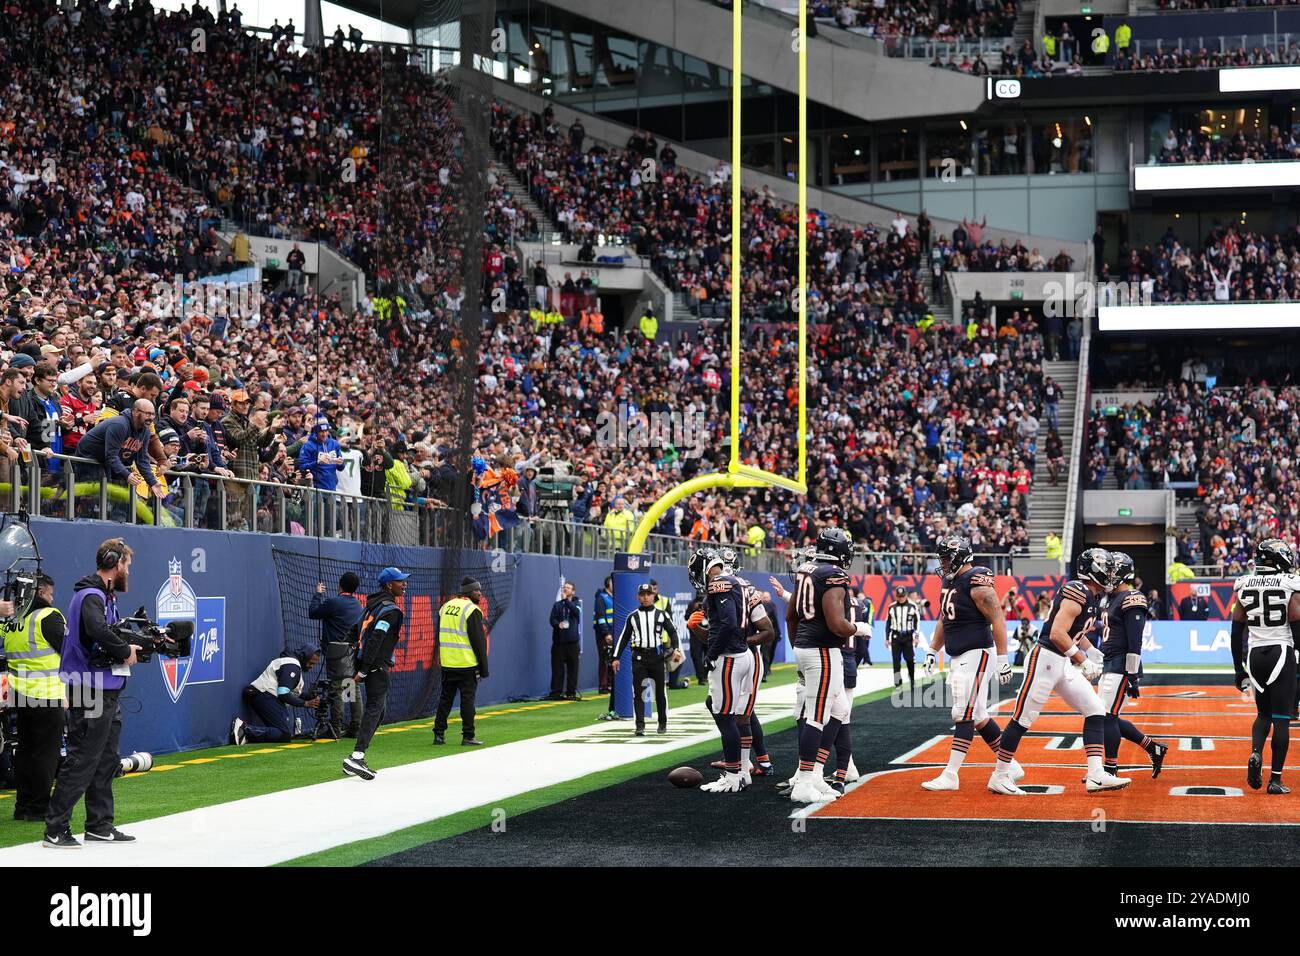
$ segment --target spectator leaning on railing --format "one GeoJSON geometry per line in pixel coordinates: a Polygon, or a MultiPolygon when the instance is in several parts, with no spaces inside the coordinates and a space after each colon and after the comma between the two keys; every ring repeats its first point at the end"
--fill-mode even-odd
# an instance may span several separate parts
{"type": "Polygon", "coordinates": [[[166,496],[166,486],[160,483],[153,470],[149,450],[152,423],[156,416],[153,403],[145,399],[137,399],[129,412],[109,418],[92,428],[80,441],[78,449],[81,456],[95,461],[105,469],[109,478],[133,489],[143,481],[159,499],[166,496]]]}

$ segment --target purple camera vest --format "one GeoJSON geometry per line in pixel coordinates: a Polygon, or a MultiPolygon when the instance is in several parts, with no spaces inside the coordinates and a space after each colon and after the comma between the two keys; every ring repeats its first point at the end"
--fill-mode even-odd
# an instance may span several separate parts
{"type": "Polygon", "coordinates": [[[105,602],[105,621],[110,626],[117,622],[118,618],[115,600],[111,594],[96,588],[85,588],[76,592],[68,611],[68,634],[64,641],[60,663],[61,676],[66,684],[87,684],[106,690],[121,690],[124,686],[127,678],[112,673],[111,669],[91,665],[88,660],[88,653],[81,642],[81,608],[88,595],[99,595],[105,602]]]}

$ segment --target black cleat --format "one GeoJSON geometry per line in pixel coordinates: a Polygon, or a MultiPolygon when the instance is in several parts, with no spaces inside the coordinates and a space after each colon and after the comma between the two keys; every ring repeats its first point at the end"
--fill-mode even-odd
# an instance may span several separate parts
{"type": "Polygon", "coordinates": [[[837,780],[829,780],[828,782],[832,789],[842,795],[845,791],[845,786],[844,782],[837,780]]]}
{"type": "Polygon", "coordinates": [[[70,830],[65,828],[61,833],[54,834],[47,831],[44,835],[42,843],[43,847],[62,849],[70,849],[81,848],[82,844],[76,840],[70,830]]]}
{"type": "Polygon", "coordinates": [[[434,745],[445,745],[446,743],[445,734],[434,733],[434,745]]]}
{"type": "Polygon", "coordinates": [[[668,730],[667,723],[664,724],[660,724],[657,729],[658,734],[662,735],[667,734],[668,730]]]}
{"type": "Polygon", "coordinates": [[[344,759],[343,764],[343,771],[349,775],[356,776],[364,780],[373,780],[376,776],[376,772],[367,766],[364,758],[355,758],[349,757],[344,759]]]}
{"type": "Polygon", "coordinates": [[[87,831],[85,835],[85,839],[87,843],[97,842],[104,843],[128,843],[137,841],[135,837],[127,835],[114,827],[110,826],[107,831],[97,832],[87,831]]]}
{"type": "Polygon", "coordinates": [[[1267,793],[1273,795],[1282,795],[1290,793],[1292,789],[1282,784],[1280,780],[1271,780],[1267,789],[1267,793]]]}
{"type": "Polygon", "coordinates": [[[637,726],[634,732],[635,736],[640,737],[645,737],[645,730],[644,726],[637,726]]]}
{"type": "Polygon", "coordinates": [[[462,746],[469,746],[474,747],[483,746],[485,743],[472,736],[462,738],[462,746]]]}
{"type": "Polygon", "coordinates": [[[1258,752],[1252,752],[1249,758],[1247,772],[1247,782],[1250,787],[1255,790],[1261,789],[1262,785],[1262,755],[1258,752]]]}
{"type": "Polygon", "coordinates": [[[1169,748],[1168,746],[1154,741],[1150,755],[1152,765],[1152,779],[1157,778],[1160,774],[1164,760],[1169,748]]]}

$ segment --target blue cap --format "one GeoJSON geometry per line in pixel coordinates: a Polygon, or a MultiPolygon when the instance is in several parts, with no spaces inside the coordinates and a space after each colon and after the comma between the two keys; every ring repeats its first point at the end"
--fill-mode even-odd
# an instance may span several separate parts
{"type": "Polygon", "coordinates": [[[378,576],[378,582],[380,586],[396,581],[403,581],[410,577],[410,573],[403,573],[398,567],[387,567],[380,572],[378,576]]]}

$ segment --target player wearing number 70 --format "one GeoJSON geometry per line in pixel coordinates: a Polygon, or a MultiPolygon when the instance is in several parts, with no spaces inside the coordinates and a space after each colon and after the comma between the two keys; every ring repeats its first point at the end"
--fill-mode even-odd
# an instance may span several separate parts
{"type": "MultiPolygon", "coordinates": [[[[944,581],[939,618],[924,666],[927,677],[935,673],[937,653],[946,648],[951,661],[952,718],[955,724],[948,763],[939,776],[921,784],[924,789],[935,791],[959,790],[959,771],[977,730],[996,755],[1003,733],[987,712],[988,683],[995,670],[1000,684],[1009,684],[1012,673],[1007,654],[1006,624],[994,587],[994,575],[989,568],[974,565],[971,546],[965,538],[953,535],[942,538],[937,545],[944,581]],[[996,665],[992,656],[996,649],[996,665]]],[[[1011,774],[1016,780],[1024,776],[1019,764],[1012,760],[1011,774]]]]}

